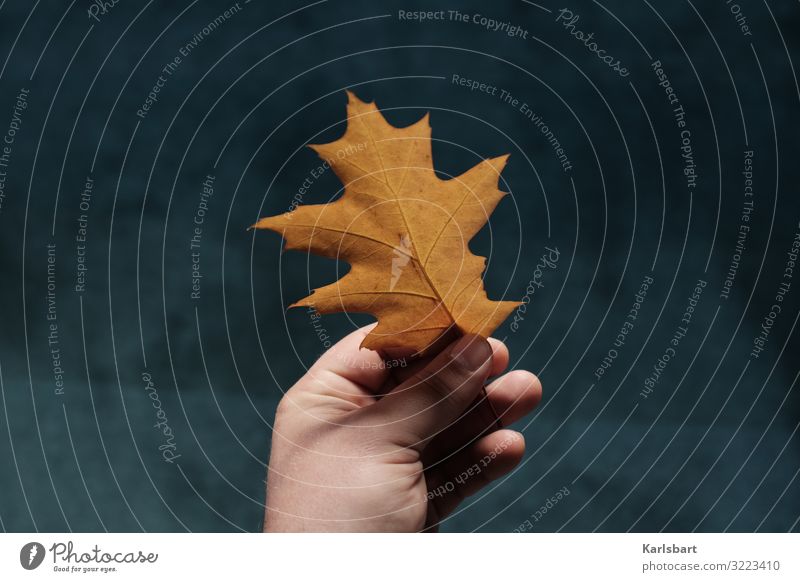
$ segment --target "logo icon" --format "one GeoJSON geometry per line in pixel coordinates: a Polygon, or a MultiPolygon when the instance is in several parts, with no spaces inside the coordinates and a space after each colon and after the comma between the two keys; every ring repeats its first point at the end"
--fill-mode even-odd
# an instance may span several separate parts
{"type": "Polygon", "coordinates": [[[30,542],[23,546],[20,552],[20,562],[23,568],[27,570],[33,570],[40,566],[44,559],[46,552],[44,546],[37,542],[30,542]]]}

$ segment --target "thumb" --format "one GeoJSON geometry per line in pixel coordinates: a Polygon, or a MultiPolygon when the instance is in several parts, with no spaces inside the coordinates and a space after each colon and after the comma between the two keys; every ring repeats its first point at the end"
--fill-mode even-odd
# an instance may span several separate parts
{"type": "Polygon", "coordinates": [[[491,367],[492,351],[490,344],[480,336],[466,335],[444,350],[428,365],[388,393],[371,408],[389,427],[390,433],[398,445],[411,448],[421,452],[432,438],[460,417],[479,394],[490,372],[491,367]]]}

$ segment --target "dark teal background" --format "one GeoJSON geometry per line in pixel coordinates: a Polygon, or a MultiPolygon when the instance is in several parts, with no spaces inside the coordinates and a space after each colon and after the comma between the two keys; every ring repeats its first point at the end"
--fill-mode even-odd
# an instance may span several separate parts
{"type": "MultiPolygon", "coordinates": [[[[323,2],[308,4],[252,0],[201,41],[169,77],[144,120],[136,114],[168,61],[231,2],[120,2],[94,22],[87,14],[91,2],[0,2],[0,133],[4,134],[21,87],[31,92],[13,148],[0,219],[0,526],[7,531],[253,531],[260,527],[270,426],[278,399],[324,349],[307,313],[285,307],[338,275],[334,262],[295,253],[281,255],[279,236],[246,230],[259,216],[284,212],[318,160],[305,144],[334,140],[343,132],[347,88],[378,104],[392,124],[405,125],[431,111],[434,163],[443,176],[460,174],[483,157],[512,153],[501,188],[511,192],[471,248],[490,259],[485,282],[491,298],[521,299],[546,246],[560,249],[558,266],[546,272],[517,331],[507,321],[494,335],[507,340],[514,366],[539,373],[546,396],[536,413],[516,426],[525,434],[529,451],[518,470],[469,501],[442,526],[444,531],[661,531],[797,531],[800,508],[796,329],[800,280],[795,278],[758,359],[749,355],[778,289],[800,218],[798,147],[800,92],[793,64],[800,60],[800,6],[792,0],[739,2],[753,35],[744,36],[725,1],[548,2],[323,2]],[[564,172],[546,138],[519,110],[495,97],[451,83],[454,73],[506,89],[541,115],[569,156],[573,170],[564,172]],[[660,59],[685,109],[699,185],[688,193],[675,118],[650,64],[660,59]],[[719,298],[737,240],[743,198],[745,150],[754,151],[754,211],[747,243],[728,299],[719,298]],[[650,397],[639,396],[645,380],[667,347],[698,278],[708,282],[687,334],[650,397]],[[454,9],[520,25],[528,38],[513,38],[469,22],[399,20],[397,10],[454,9]],[[47,335],[47,244],[55,244],[57,319],[65,393],[56,395],[47,335]],[[191,300],[191,236],[202,183],[209,174],[216,176],[201,242],[201,299],[191,300]],[[644,276],[655,278],[633,330],[612,366],[599,382],[594,375],[623,322],[644,276]],[[631,71],[620,78],[555,20],[564,6],[581,16],[578,25],[631,71]],[[86,291],[74,292],[80,196],[87,176],[95,180],[88,219],[86,291]],[[154,409],[141,377],[150,373],[181,457],[172,465],[162,459],[154,409]],[[534,513],[564,486],[570,493],[534,520],[534,513]]],[[[339,314],[321,318],[327,335],[337,339],[370,317],[339,314]]],[[[330,171],[314,182],[303,201],[326,202],[341,188],[330,171]]]]}

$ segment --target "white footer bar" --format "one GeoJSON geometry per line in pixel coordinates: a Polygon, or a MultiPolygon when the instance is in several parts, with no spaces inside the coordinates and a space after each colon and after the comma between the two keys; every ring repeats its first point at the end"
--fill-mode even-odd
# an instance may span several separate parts
{"type": "Polygon", "coordinates": [[[292,579],[353,582],[411,582],[434,580],[496,582],[500,580],[682,580],[800,580],[800,534],[418,534],[414,535],[308,534],[0,534],[0,580],[166,580],[180,576],[197,576],[200,581],[223,575],[228,582],[292,579]]]}

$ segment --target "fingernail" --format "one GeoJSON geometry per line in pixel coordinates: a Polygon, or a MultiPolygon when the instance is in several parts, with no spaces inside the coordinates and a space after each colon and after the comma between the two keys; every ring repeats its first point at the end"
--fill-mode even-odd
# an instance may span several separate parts
{"type": "Polygon", "coordinates": [[[492,349],[488,342],[482,337],[475,335],[466,335],[457,341],[450,350],[450,354],[452,359],[469,370],[477,370],[491,358],[492,354],[492,349]]]}

